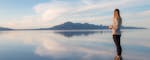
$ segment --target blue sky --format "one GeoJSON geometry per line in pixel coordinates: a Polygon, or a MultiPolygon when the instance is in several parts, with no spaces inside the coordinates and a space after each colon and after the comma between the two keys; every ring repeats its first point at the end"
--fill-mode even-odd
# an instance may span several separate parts
{"type": "Polygon", "coordinates": [[[97,24],[97,25],[101,24],[106,25],[111,25],[112,21],[113,11],[115,8],[119,8],[121,12],[121,16],[122,16],[124,22],[123,25],[127,26],[131,26],[148,27],[149,29],[150,9],[150,5],[149,0],[109,0],[0,0],[0,26],[4,27],[8,27],[20,29],[25,28],[36,28],[45,27],[49,27],[63,23],[67,21],[77,22],[86,23],[97,24]]]}

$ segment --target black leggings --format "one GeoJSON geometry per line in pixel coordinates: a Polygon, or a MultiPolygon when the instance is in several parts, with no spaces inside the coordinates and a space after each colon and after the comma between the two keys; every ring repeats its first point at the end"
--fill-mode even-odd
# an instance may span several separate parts
{"type": "Polygon", "coordinates": [[[113,35],[113,39],[117,49],[116,48],[117,52],[117,55],[121,56],[122,50],[122,49],[120,41],[121,35],[113,35]]]}

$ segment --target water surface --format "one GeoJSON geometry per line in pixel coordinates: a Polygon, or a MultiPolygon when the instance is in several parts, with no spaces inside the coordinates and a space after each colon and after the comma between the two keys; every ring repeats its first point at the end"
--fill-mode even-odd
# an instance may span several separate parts
{"type": "MultiPolygon", "coordinates": [[[[0,31],[0,60],[113,60],[116,54],[115,47],[114,43],[112,39],[111,31],[107,30],[98,30],[90,31],[92,30],[86,31],[56,31],[40,30],[38,31],[0,31]]],[[[150,34],[150,30],[124,30],[122,34],[121,40],[123,51],[123,59],[126,60],[149,60],[150,58],[150,34]]]]}

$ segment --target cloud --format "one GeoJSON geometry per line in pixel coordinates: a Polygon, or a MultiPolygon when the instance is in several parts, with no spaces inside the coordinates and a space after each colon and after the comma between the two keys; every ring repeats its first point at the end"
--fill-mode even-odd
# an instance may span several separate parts
{"type": "MultiPolygon", "coordinates": [[[[110,19],[111,20],[112,19],[113,11],[115,8],[119,8],[120,9],[123,16],[126,16],[124,17],[130,19],[135,18],[131,16],[135,14],[134,10],[135,11],[136,11],[136,14],[140,12],[138,10],[137,12],[135,8],[138,8],[145,5],[147,6],[149,5],[148,0],[136,1],[138,0],[122,0],[118,1],[110,0],[73,0],[75,1],[67,0],[50,0],[52,1],[41,3],[40,3],[34,6],[33,9],[35,13],[35,15],[24,16],[19,18],[17,16],[16,19],[15,19],[4,24],[0,24],[8,27],[21,28],[32,28],[45,27],[49,27],[60,24],[67,21],[80,22],[85,22],[97,24],[106,24],[106,25],[111,23],[110,19]],[[100,22],[102,23],[99,23],[100,22]]],[[[139,15],[137,15],[137,17],[141,16],[140,19],[150,19],[146,16],[147,17],[145,18],[144,14],[150,15],[146,12],[139,15]]],[[[146,10],[141,10],[144,11],[146,10]]]]}
{"type": "Polygon", "coordinates": [[[36,5],[34,8],[34,9],[36,13],[41,15],[44,21],[45,20],[52,20],[64,13],[70,10],[70,9],[67,5],[66,3],[58,2],[47,2],[49,3],[44,3],[36,5]]]}
{"type": "MultiPolygon", "coordinates": [[[[132,1],[130,0],[117,1],[107,0],[103,1],[105,0],[81,0],[77,1],[81,3],[80,4],[69,2],[71,1],[67,1],[61,0],[63,1],[57,0],[53,0],[52,2],[44,3],[39,4],[34,7],[34,10],[39,14],[42,16],[43,20],[49,20],[47,21],[53,20],[53,21],[57,19],[58,18],[62,18],[59,16],[68,16],[66,13],[74,15],[75,14],[78,14],[79,16],[82,14],[80,13],[85,14],[89,14],[87,13],[92,14],[86,11],[90,11],[97,10],[97,12],[101,12],[101,13],[105,12],[109,12],[114,10],[116,8],[120,8],[124,7],[122,8],[127,8],[138,5],[138,4],[133,5],[134,1],[135,3],[139,3],[139,1],[133,0],[132,1]],[[72,14],[73,12],[74,14],[72,14]]],[[[80,17],[75,17],[75,18],[79,18],[80,17]]],[[[90,16],[89,18],[91,18],[90,16]]]]}

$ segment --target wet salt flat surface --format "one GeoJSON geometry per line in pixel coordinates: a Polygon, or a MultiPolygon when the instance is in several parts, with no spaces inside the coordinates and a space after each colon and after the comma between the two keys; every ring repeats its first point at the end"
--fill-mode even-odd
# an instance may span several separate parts
{"type": "MultiPolygon", "coordinates": [[[[55,31],[49,30],[51,31],[45,30],[41,30],[36,31],[0,31],[0,60],[113,60],[116,54],[114,42],[113,43],[111,31],[107,30],[98,30],[90,31],[92,30],[86,31],[55,31]]],[[[150,58],[150,30],[124,30],[122,33],[121,42],[123,50],[123,54],[122,55],[124,60],[149,60],[150,58]]]]}

